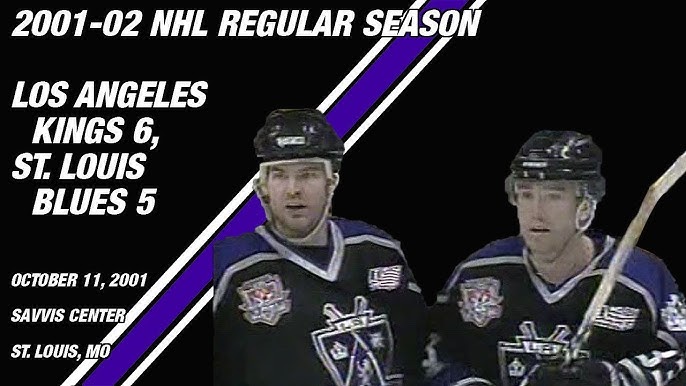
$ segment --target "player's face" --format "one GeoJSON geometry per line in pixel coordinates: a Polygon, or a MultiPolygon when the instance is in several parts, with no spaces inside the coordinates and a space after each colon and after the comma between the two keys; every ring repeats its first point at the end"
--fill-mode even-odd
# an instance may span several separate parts
{"type": "Polygon", "coordinates": [[[569,181],[515,181],[515,197],[521,234],[530,250],[536,254],[553,258],[564,248],[566,242],[576,231],[576,209],[578,204],[576,183],[569,181]]]}
{"type": "Polygon", "coordinates": [[[278,231],[286,237],[299,238],[307,236],[316,226],[326,210],[328,180],[325,169],[324,164],[315,162],[297,162],[270,166],[268,173],[266,185],[272,217],[272,223],[278,231]]]}

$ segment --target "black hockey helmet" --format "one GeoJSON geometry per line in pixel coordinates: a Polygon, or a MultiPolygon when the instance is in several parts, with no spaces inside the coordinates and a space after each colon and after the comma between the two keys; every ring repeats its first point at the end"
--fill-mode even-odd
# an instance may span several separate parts
{"type": "Polygon", "coordinates": [[[593,141],[591,136],[568,130],[555,131],[551,130],[542,130],[532,135],[522,146],[510,165],[511,177],[518,179],[556,180],[568,180],[587,181],[588,192],[599,201],[605,192],[605,181],[601,173],[602,151],[593,141]]]}
{"type": "Polygon", "coordinates": [[[344,144],[322,113],[315,109],[305,108],[303,109],[280,109],[272,111],[267,117],[263,126],[258,132],[254,140],[256,155],[264,162],[304,158],[319,157],[331,160],[332,171],[337,173],[340,169],[344,152],[344,144]]]}
{"type": "Polygon", "coordinates": [[[592,180],[601,177],[602,150],[592,141],[590,136],[571,131],[560,131],[544,130],[536,133],[528,139],[520,149],[511,164],[511,170],[515,178],[528,179],[539,179],[592,180]]]}

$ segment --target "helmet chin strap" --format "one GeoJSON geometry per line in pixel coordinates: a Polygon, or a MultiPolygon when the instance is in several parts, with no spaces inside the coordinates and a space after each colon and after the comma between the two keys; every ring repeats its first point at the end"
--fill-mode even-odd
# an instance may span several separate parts
{"type": "MultiPolygon", "coordinates": [[[[338,173],[333,173],[330,161],[325,159],[317,159],[324,161],[326,173],[328,178],[327,187],[327,197],[326,204],[316,224],[305,236],[297,238],[286,236],[273,225],[273,215],[269,203],[269,197],[263,190],[263,183],[266,178],[267,166],[278,162],[271,162],[260,167],[260,176],[253,180],[253,188],[257,195],[265,212],[269,228],[280,237],[295,245],[312,245],[316,243],[315,239],[319,234],[322,229],[326,227],[329,216],[331,210],[333,194],[339,182],[340,178],[338,173]]],[[[299,160],[290,160],[284,162],[296,162],[299,160]]]]}

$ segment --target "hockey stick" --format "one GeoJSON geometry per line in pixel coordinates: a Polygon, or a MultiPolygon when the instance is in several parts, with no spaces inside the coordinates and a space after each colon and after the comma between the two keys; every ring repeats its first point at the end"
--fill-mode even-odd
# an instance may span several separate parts
{"type": "Polygon", "coordinates": [[[578,359],[580,350],[590,337],[592,325],[611,294],[618,278],[623,269],[628,257],[635,246],[652,211],[663,194],[667,192],[686,171],[686,152],[684,152],[666,172],[650,186],[643,200],[638,213],[629,226],[618,247],[585,314],[581,324],[571,342],[566,361],[568,365],[573,360],[578,359]]]}

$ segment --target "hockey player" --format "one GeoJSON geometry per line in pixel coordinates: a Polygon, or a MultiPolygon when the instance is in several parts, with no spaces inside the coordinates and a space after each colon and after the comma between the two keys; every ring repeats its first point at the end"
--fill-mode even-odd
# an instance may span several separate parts
{"type": "Polygon", "coordinates": [[[597,315],[588,340],[575,361],[564,361],[570,342],[614,254],[618,241],[590,228],[596,207],[605,193],[605,181],[601,174],[601,151],[589,136],[570,131],[541,131],[533,135],[521,148],[511,165],[511,173],[506,180],[506,191],[512,204],[516,206],[520,230],[519,236],[495,241],[478,250],[456,268],[430,310],[431,335],[425,362],[432,385],[502,385],[587,386],[634,385],[638,386],[683,385],[684,349],[686,342],[686,306],[674,279],[661,260],[644,250],[634,248],[609,299],[597,315]]]}
{"type": "Polygon", "coordinates": [[[426,336],[427,307],[398,242],[380,229],[360,221],[351,221],[331,216],[331,200],[338,183],[344,145],[322,113],[313,109],[275,110],[269,114],[254,141],[257,155],[261,160],[258,177],[254,182],[254,188],[266,213],[267,222],[250,233],[225,239],[215,245],[214,317],[215,321],[214,360],[215,386],[237,385],[244,386],[345,386],[416,385],[423,377],[421,364],[426,336]]]}

